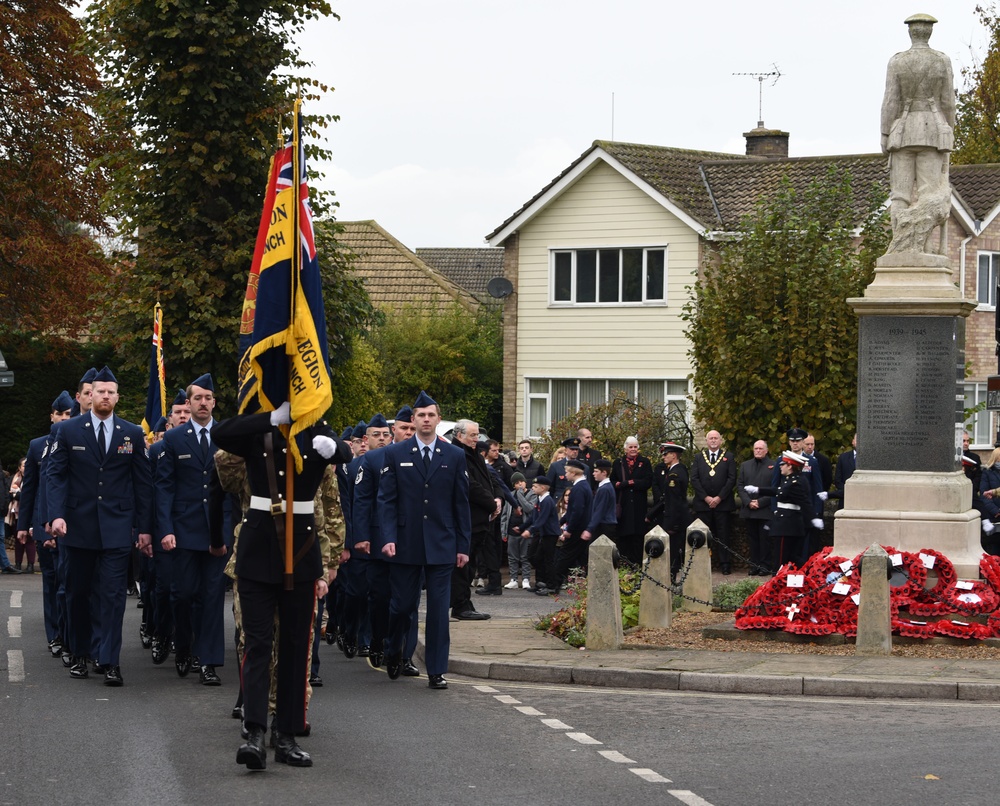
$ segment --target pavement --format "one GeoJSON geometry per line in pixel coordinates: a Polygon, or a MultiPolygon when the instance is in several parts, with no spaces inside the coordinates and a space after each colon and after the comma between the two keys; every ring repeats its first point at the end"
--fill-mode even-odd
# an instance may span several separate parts
{"type": "MultiPolygon", "coordinates": [[[[754,652],[752,639],[745,639],[731,649],[687,649],[636,647],[598,651],[574,648],[534,627],[539,615],[557,610],[565,603],[524,590],[505,590],[501,597],[473,597],[477,609],[493,615],[489,621],[451,621],[450,673],[488,680],[715,693],[950,700],[1000,702],[1000,641],[983,642],[993,659],[840,656],[754,652]]],[[[718,636],[734,637],[729,614],[719,613],[718,636]]],[[[931,639],[946,644],[953,639],[931,639]]]]}

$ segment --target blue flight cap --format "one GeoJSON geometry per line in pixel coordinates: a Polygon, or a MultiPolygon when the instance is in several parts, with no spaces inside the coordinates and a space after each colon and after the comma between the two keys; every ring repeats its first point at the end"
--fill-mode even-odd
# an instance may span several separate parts
{"type": "Polygon", "coordinates": [[[188,399],[185,390],[181,389],[178,392],[171,405],[172,406],[185,405],[188,401],[188,399]]]}
{"type": "Polygon", "coordinates": [[[57,412],[67,411],[72,409],[74,401],[67,391],[63,390],[59,395],[52,403],[52,411],[57,412]]]}
{"type": "Polygon", "coordinates": [[[359,439],[363,438],[366,434],[367,424],[362,420],[354,427],[352,434],[352,439],[359,439]]]}
{"type": "Polygon", "coordinates": [[[433,406],[437,406],[436,401],[431,398],[424,390],[421,390],[412,408],[415,410],[420,408],[424,408],[433,406]]]}
{"type": "Polygon", "coordinates": [[[157,421],[155,425],[152,430],[155,433],[161,433],[166,431],[167,421],[166,417],[161,416],[157,421]]]}
{"type": "Polygon", "coordinates": [[[198,378],[191,382],[190,386],[196,386],[205,389],[214,393],[214,386],[211,374],[207,373],[198,377],[198,378]]]}
{"type": "Polygon", "coordinates": [[[368,428],[388,428],[388,423],[383,414],[378,413],[371,418],[367,425],[368,428]]]}
{"type": "Polygon", "coordinates": [[[88,383],[92,384],[97,376],[97,369],[91,366],[84,374],[80,381],[81,384],[88,383]]]}
{"type": "Polygon", "coordinates": [[[113,373],[109,367],[106,365],[98,372],[97,372],[92,383],[101,382],[105,382],[118,383],[113,373]]]}
{"type": "Polygon", "coordinates": [[[344,429],[341,435],[341,440],[346,441],[352,440],[353,428],[349,426],[344,429]]]}
{"type": "Polygon", "coordinates": [[[405,405],[397,412],[395,419],[397,421],[412,423],[412,409],[409,405],[405,405]]]}

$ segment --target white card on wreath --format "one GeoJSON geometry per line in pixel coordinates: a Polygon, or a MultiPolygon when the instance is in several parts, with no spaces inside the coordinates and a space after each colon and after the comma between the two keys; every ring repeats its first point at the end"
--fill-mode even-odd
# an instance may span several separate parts
{"type": "Polygon", "coordinates": [[[896,553],[890,556],[891,564],[895,567],[902,566],[903,562],[902,553],[896,553]]]}
{"type": "Polygon", "coordinates": [[[837,582],[832,588],[832,593],[838,595],[847,595],[850,591],[850,585],[842,582],[837,582]]]}
{"type": "Polygon", "coordinates": [[[955,588],[962,590],[974,590],[974,583],[970,581],[963,580],[959,580],[955,582],[955,588]]]}
{"type": "Polygon", "coordinates": [[[924,567],[928,569],[932,569],[935,565],[936,557],[922,553],[918,555],[924,567]]]}
{"type": "Polygon", "coordinates": [[[786,578],[786,586],[789,588],[804,588],[804,575],[800,574],[789,574],[786,578]]]}

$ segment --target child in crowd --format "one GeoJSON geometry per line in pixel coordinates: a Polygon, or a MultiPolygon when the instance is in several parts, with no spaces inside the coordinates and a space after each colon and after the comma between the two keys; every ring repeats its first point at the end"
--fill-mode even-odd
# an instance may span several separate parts
{"type": "Polygon", "coordinates": [[[529,539],[522,536],[522,527],[527,517],[533,512],[538,499],[534,492],[527,489],[527,483],[523,473],[516,472],[512,475],[513,493],[522,514],[518,515],[516,510],[512,513],[508,523],[507,545],[510,580],[505,587],[509,589],[517,589],[519,576],[523,589],[531,589],[530,579],[531,565],[528,559],[529,539]]]}

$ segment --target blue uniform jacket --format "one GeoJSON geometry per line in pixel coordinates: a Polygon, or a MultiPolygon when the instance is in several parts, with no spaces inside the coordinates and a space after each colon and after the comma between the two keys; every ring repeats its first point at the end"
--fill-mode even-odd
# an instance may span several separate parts
{"type": "Polygon", "coordinates": [[[581,482],[573,484],[569,498],[567,509],[564,520],[565,530],[577,538],[587,528],[591,515],[593,494],[588,483],[584,478],[581,482]]]}
{"type": "Polygon", "coordinates": [[[21,489],[19,514],[17,528],[19,532],[33,529],[33,539],[41,541],[48,539],[48,535],[44,532],[45,516],[45,485],[40,482],[44,477],[45,464],[50,446],[51,434],[33,440],[29,443],[21,489]]]}
{"type": "Polygon", "coordinates": [[[533,538],[542,537],[557,537],[560,533],[557,510],[552,495],[547,495],[537,501],[533,511],[525,512],[525,521],[522,531],[529,530],[533,538]]]}
{"type": "Polygon", "coordinates": [[[102,460],[90,416],[85,415],[61,423],[54,439],[46,466],[47,521],[63,518],[67,525],[67,534],[58,540],[68,546],[94,550],[128,547],[133,544],[133,526],[141,533],[152,534],[152,481],[143,431],[139,426],[114,416],[107,421],[111,424],[108,452],[102,460]]]}
{"type": "MultiPolygon", "coordinates": [[[[214,448],[210,442],[207,455],[203,456],[197,433],[199,426],[190,422],[184,425],[166,431],[162,439],[163,447],[155,461],[154,472],[156,511],[154,539],[158,542],[168,534],[175,534],[177,548],[207,552],[212,543],[211,536],[212,530],[211,499],[214,494],[214,448]]],[[[217,538],[216,545],[222,544],[217,538]]]]}
{"type": "Polygon", "coordinates": [[[471,515],[465,451],[442,440],[436,440],[429,468],[425,469],[418,448],[419,442],[415,437],[387,446],[377,499],[381,514],[381,539],[377,550],[389,543],[395,543],[395,562],[414,565],[455,565],[457,554],[469,555],[471,539],[471,515]]]}
{"type": "Polygon", "coordinates": [[[599,534],[601,524],[617,524],[616,511],[616,499],[614,486],[611,482],[599,486],[593,497],[591,516],[586,529],[594,535],[599,534]]]}
{"type": "Polygon", "coordinates": [[[384,559],[384,555],[375,549],[379,545],[380,523],[378,505],[378,496],[380,475],[385,462],[385,446],[374,450],[370,450],[360,458],[360,464],[353,477],[353,499],[351,509],[351,516],[353,521],[351,542],[344,544],[352,550],[352,556],[364,559],[384,559]],[[354,551],[355,542],[371,541],[370,554],[354,551]]]}

